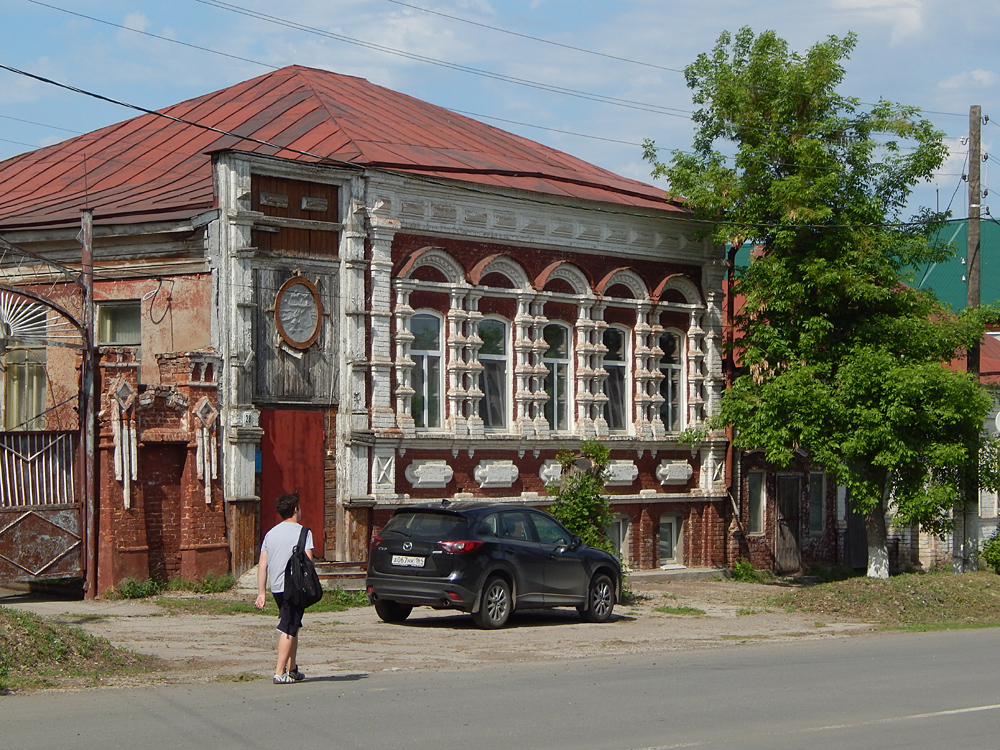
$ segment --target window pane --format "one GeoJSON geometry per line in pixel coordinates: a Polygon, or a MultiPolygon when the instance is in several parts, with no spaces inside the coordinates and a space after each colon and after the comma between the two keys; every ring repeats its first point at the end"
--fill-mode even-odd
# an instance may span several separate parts
{"type": "Polygon", "coordinates": [[[46,399],[45,349],[29,349],[27,350],[12,350],[7,353],[6,360],[5,389],[5,414],[4,425],[6,430],[45,430],[45,420],[44,415],[46,399]]]}
{"type": "Polygon", "coordinates": [[[605,418],[608,424],[609,430],[622,431],[626,430],[626,406],[625,367],[608,367],[608,379],[605,382],[605,392],[608,398],[605,408],[605,418]]]}
{"type": "Polygon", "coordinates": [[[543,337],[549,347],[543,356],[547,359],[566,359],[568,355],[567,342],[568,344],[568,329],[561,325],[546,325],[543,331],[543,337]]]}
{"type": "Polygon", "coordinates": [[[603,342],[608,351],[604,357],[605,362],[624,362],[625,356],[624,350],[625,346],[625,340],[624,333],[619,329],[613,328],[609,328],[604,331],[603,338],[603,342]]]}
{"type": "Polygon", "coordinates": [[[664,399],[660,407],[660,415],[666,431],[680,431],[680,373],[678,369],[669,368],[663,370],[664,376],[660,383],[660,394],[664,399]]]}
{"type": "Polygon", "coordinates": [[[568,369],[566,363],[552,362],[545,363],[548,372],[544,384],[544,388],[549,397],[544,406],[544,414],[551,430],[568,430],[568,369]]]}
{"type": "Polygon", "coordinates": [[[415,338],[411,346],[411,350],[429,351],[440,352],[440,320],[434,316],[428,315],[414,315],[411,320],[410,329],[415,338]]]}
{"type": "Polygon", "coordinates": [[[486,359],[482,362],[484,369],[482,373],[480,386],[485,396],[480,402],[480,415],[486,428],[502,428],[506,426],[506,361],[486,359]]]}
{"type": "Polygon", "coordinates": [[[810,496],[809,511],[810,515],[809,524],[809,529],[811,533],[822,533],[824,526],[825,492],[825,475],[821,473],[811,473],[809,477],[809,484],[810,496]]]}
{"type": "Polygon", "coordinates": [[[677,519],[673,517],[663,517],[660,521],[659,561],[661,565],[676,562],[676,539],[677,519]]]}
{"type": "Polygon", "coordinates": [[[411,383],[415,391],[411,405],[411,411],[416,428],[437,428],[441,426],[442,416],[441,385],[441,320],[435,316],[426,314],[418,314],[411,318],[410,329],[415,338],[410,348],[414,366],[411,376],[411,383]]]}
{"type": "Polygon", "coordinates": [[[663,353],[660,360],[660,364],[680,364],[680,349],[678,337],[672,333],[664,333],[659,340],[659,347],[663,353]]]}
{"type": "Polygon", "coordinates": [[[98,306],[98,343],[102,345],[137,346],[141,344],[141,310],[139,301],[138,302],[116,303],[102,304],[98,306]]]}
{"type": "Polygon", "coordinates": [[[660,407],[660,416],[665,428],[668,432],[679,432],[682,426],[681,413],[682,408],[681,399],[681,378],[682,370],[680,337],[674,333],[666,332],[660,336],[658,344],[662,352],[659,364],[659,368],[663,376],[660,382],[660,394],[664,399],[660,407]]]}
{"type": "Polygon", "coordinates": [[[762,472],[750,472],[748,476],[748,516],[747,521],[748,533],[763,533],[764,484],[764,476],[762,472]]]}
{"type": "Polygon", "coordinates": [[[494,320],[483,320],[478,327],[479,336],[483,342],[480,352],[480,356],[487,355],[504,356],[506,353],[506,327],[502,322],[494,320]]]}

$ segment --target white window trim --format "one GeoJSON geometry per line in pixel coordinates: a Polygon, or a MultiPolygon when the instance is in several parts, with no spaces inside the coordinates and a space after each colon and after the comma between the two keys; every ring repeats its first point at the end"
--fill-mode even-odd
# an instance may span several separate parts
{"type": "Polygon", "coordinates": [[[686,373],[687,367],[686,334],[677,328],[670,327],[664,329],[657,339],[657,345],[659,345],[659,340],[663,335],[670,334],[676,337],[678,341],[678,365],[666,365],[658,362],[658,367],[662,373],[668,369],[678,371],[678,402],[677,406],[679,427],[676,431],[672,430],[664,423],[663,428],[669,434],[675,434],[685,429],[686,425],[687,403],[686,373]]]}
{"type": "MultiPolygon", "coordinates": [[[[632,374],[634,370],[633,353],[633,330],[627,327],[617,324],[610,324],[606,330],[617,330],[622,334],[623,342],[622,361],[612,361],[611,367],[623,370],[623,390],[624,400],[623,407],[624,429],[612,429],[610,421],[607,421],[607,410],[605,414],[605,419],[608,423],[608,430],[610,435],[618,435],[631,434],[634,430],[634,421],[632,417],[633,399],[633,387],[632,374]]],[[[604,393],[608,395],[607,384],[610,379],[609,361],[605,358],[602,365],[608,374],[608,378],[604,381],[604,393]]],[[[606,404],[605,409],[610,408],[606,404]]],[[[602,333],[602,343],[604,337],[602,333]]],[[[608,403],[610,405],[610,395],[608,403]]]]}
{"type": "MultiPolygon", "coordinates": [[[[484,323],[491,322],[500,323],[503,327],[504,355],[485,354],[480,350],[478,357],[480,362],[491,361],[502,361],[506,364],[504,377],[503,410],[505,424],[501,426],[484,426],[484,430],[489,433],[501,433],[511,431],[513,419],[513,359],[512,354],[513,346],[511,321],[496,315],[484,316],[479,325],[480,331],[484,323]]],[[[485,422],[482,412],[482,404],[487,397],[485,390],[480,404],[480,418],[485,422]]],[[[485,379],[485,368],[482,375],[485,379]]]]}
{"type": "MultiPolygon", "coordinates": [[[[573,394],[575,382],[574,371],[575,349],[574,330],[573,326],[561,320],[548,321],[542,331],[550,326],[557,326],[563,329],[565,335],[566,349],[566,354],[564,358],[549,358],[543,351],[542,360],[543,364],[553,363],[565,365],[566,370],[565,385],[565,396],[566,428],[548,427],[552,433],[567,434],[572,433],[574,428],[574,421],[573,394]]],[[[555,404],[553,414],[557,414],[555,404]]],[[[557,378],[553,377],[554,383],[557,378]]]]}
{"type": "MultiPolygon", "coordinates": [[[[421,309],[415,310],[409,321],[411,334],[414,320],[418,317],[423,316],[433,317],[438,323],[438,350],[417,349],[411,344],[409,353],[410,359],[414,361],[410,382],[412,387],[414,381],[413,374],[421,369],[426,390],[428,380],[426,366],[420,369],[413,355],[436,355],[439,359],[439,364],[437,376],[438,386],[438,425],[433,427],[425,426],[416,426],[417,431],[438,432],[445,430],[446,381],[445,377],[446,365],[445,358],[446,340],[446,328],[445,317],[434,309],[421,309]]],[[[416,417],[411,399],[410,411],[416,424],[416,417]]],[[[419,395],[428,403],[426,393],[419,395]]],[[[425,425],[432,420],[424,419],[425,425]]],[[[429,415],[425,408],[425,414],[421,417],[429,415]]]]}

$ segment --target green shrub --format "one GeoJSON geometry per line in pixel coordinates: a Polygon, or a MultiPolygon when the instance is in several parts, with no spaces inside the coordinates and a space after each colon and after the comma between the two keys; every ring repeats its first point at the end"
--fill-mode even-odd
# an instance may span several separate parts
{"type": "Polygon", "coordinates": [[[166,584],[162,582],[151,579],[140,581],[130,578],[126,578],[109,596],[109,598],[118,599],[135,599],[152,597],[162,593],[166,588],[166,584]]]}
{"type": "Polygon", "coordinates": [[[755,583],[763,582],[767,578],[767,574],[754,568],[753,564],[749,560],[744,558],[740,558],[734,562],[732,572],[733,581],[755,583]]]}
{"type": "Polygon", "coordinates": [[[167,587],[171,591],[189,591],[195,593],[219,593],[229,590],[236,584],[236,580],[232,573],[217,574],[209,572],[202,579],[190,580],[179,577],[172,578],[167,587]]]}
{"type": "Polygon", "coordinates": [[[980,559],[993,570],[994,573],[1000,574],[1000,526],[990,538],[983,542],[980,559]]]}
{"type": "Polygon", "coordinates": [[[589,440],[582,443],[579,455],[569,451],[561,451],[555,456],[562,468],[559,484],[547,488],[557,496],[549,510],[572,533],[580,537],[585,544],[605,550],[612,554],[617,554],[606,534],[606,528],[611,522],[610,501],[603,494],[604,473],[610,458],[610,450],[599,441],[589,440]]]}

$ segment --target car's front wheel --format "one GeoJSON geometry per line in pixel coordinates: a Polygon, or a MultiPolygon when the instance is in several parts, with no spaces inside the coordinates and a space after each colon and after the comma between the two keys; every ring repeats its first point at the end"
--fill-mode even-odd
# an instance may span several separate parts
{"type": "Polygon", "coordinates": [[[503,627],[509,619],[512,609],[510,589],[507,583],[501,578],[495,577],[488,580],[483,591],[479,609],[472,616],[477,626],[483,629],[498,629],[503,627]]]}
{"type": "Polygon", "coordinates": [[[406,620],[412,610],[412,606],[389,600],[377,599],[374,604],[375,611],[381,620],[390,623],[398,623],[406,620]]]}
{"type": "Polygon", "coordinates": [[[615,602],[615,587],[610,577],[605,574],[598,574],[592,579],[588,588],[587,603],[578,609],[584,621],[600,623],[606,622],[611,618],[615,602]]]}

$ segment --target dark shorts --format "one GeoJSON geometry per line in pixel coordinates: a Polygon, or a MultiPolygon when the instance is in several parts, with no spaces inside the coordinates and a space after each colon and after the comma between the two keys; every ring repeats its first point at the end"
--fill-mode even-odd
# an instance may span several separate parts
{"type": "Polygon", "coordinates": [[[279,622],[277,628],[278,631],[292,638],[296,638],[302,625],[302,619],[304,612],[304,608],[294,606],[284,599],[283,593],[279,592],[272,592],[272,595],[279,609],[279,622]]]}

